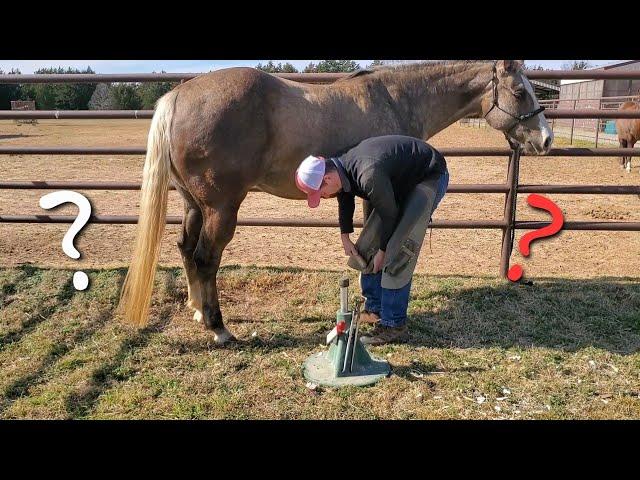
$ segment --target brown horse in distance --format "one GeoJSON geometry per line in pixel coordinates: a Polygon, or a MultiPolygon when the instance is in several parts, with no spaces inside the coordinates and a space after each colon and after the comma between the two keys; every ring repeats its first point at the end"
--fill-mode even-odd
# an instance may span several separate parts
{"type": "MultiPolygon", "coordinates": [[[[620,148],[634,148],[635,143],[640,139],[640,119],[617,119],[615,123],[620,146],[620,148]]],[[[632,102],[624,102],[619,109],[621,111],[636,111],[640,110],[640,104],[632,102]]],[[[621,159],[621,165],[627,172],[631,172],[631,156],[623,156],[621,159]]]]}
{"type": "Polygon", "coordinates": [[[300,162],[309,154],[330,156],[347,149],[370,137],[391,134],[401,134],[427,139],[468,114],[483,115],[492,127],[504,132],[510,141],[520,144],[527,153],[545,154],[551,146],[553,137],[530,83],[522,71],[523,61],[505,60],[496,62],[458,62],[424,63],[359,72],[330,85],[313,85],[294,82],[250,68],[231,68],[200,76],[178,86],[159,100],[150,128],[141,195],[139,219],[133,257],[122,292],[120,307],[127,321],[139,325],[146,325],[166,213],[168,185],[171,180],[185,201],[182,234],[178,242],[186,272],[190,307],[194,309],[194,318],[214,332],[215,342],[222,344],[234,338],[223,324],[216,284],[216,277],[224,248],[234,236],[238,210],[249,190],[253,188],[288,199],[304,199],[305,195],[296,188],[294,174],[300,162]]]}

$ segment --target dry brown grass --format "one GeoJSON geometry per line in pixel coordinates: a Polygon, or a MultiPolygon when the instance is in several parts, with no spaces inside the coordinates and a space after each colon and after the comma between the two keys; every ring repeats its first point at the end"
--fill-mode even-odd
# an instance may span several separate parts
{"type": "MultiPolygon", "coordinates": [[[[636,275],[640,248],[640,236],[635,232],[566,232],[555,238],[533,244],[531,258],[524,259],[515,251],[512,261],[524,264],[526,275],[583,278],[636,275]]],[[[0,265],[14,266],[30,261],[40,266],[90,267],[120,267],[127,264],[133,243],[134,226],[89,225],[77,244],[84,257],[80,262],[66,258],[60,247],[60,241],[68,226],[64,225],[1,225],[0,265]]],[[[239,227],[223,258],[223,264],[297,267],[342,270],[345,264],[336,229],[308,229],[239,227]]],[[[99,121],[43,121],[35,126],[25,125],[18,127],[10,122],[0,122],[0,145],[146,145],[147,121],[99,121]],[[2,135],[24,135],[24,137],[2,139],[2,135]]],[[[496,276],[498,270],[501,232],[494,230],[435,230],[431,242],[432,253],[426,245],[417,268],[422,273],[496,276]]],[[[2,157],[4,169],[1,178],[20,180],[107,180],[140,181],[143,157],[29,156],[2,157]]],[[[640,184],[640,171],[636,168],[628,175],[619,167],[617,158],[524,158],[521,169],[521,183],[640,184]]],[[[588,220],[608,218],[640,222],[640,198],[627,195],[550,195],[565,212],[566,220],[588,220]]],[[[304,204],[257,193],[249,195],[240,212],[241,216],[337,218],[335,201],[326,202],[311,214],[304,204]]],[[[504,195],[449,194],[445,197],[435,216],[441,219],[502,218],[504,195]]],[[[452,183],[502,183],[505,179],[506,158],[449,158],[452,183]]],[[[437,147],[466,146],[504,146],[504,138],[496,131],[454,125],[430,140],[437,147]]],[[[92,200],[95,214],[137,214],[139,192],[90,191],[85,194],[92,200]]],[[[42,214],[37,201],[44,191],[0,191],[0,214],[42,214]]],[[[165,266],[181,265],[176,243],[179,226],[169,226],[166,231],[160,261],[165,266]]],[[[540,213],[527,206],[525,196],[520,196],[517,215],[522,219],[541,218],[540,213]]],[[[171,192],[168,214],[181,216],[182,206],[177,193],[171,192]]],[[[62,208],[59,213],[74,213],[71,208],[62,208]]],[[[518,231],[516,239],[526,232],[518,231]]]]}

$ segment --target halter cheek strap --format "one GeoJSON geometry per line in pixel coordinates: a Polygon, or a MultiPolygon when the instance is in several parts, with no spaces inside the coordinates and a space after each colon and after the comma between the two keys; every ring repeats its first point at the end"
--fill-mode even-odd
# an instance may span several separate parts
{"type": "Polygon", "coordinates": [[[498,91],[497,62],[493,64],[492,89],[492,106],[485,114],[483,118],[486,118],[489,114],[495,108],[505,113],[517,121],[505,132],[505,136],[520,123],[524,122],[541,113],[545,110],[545,106],[541,106],[537,109],[525,114],[520,115],[516,115],[501,108],[498,103],[498,91]]]}

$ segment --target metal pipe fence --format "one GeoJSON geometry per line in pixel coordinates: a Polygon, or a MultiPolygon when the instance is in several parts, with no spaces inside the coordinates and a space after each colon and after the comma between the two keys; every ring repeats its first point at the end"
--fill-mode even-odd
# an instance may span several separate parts
{"type": "MultiPolygon", "coordinates": [[[[520,229],[539,229],[549,224],[544,221],[517,221],[516,216],[517,193],[596,194],[627,195],[640,193],[640,186],[598,185],[528,185],[519,183],[519,163],[523,153],[504,148],[451,148],[440,150],[445,157],[509,157],[506,182],[502,184],[450,184],[448,193],[504,194],[506,198],[503,219],[487,220],[434,220],[432,228],[461,229],[502,229],[500,275],[506,276],[513,247],[514,231],[520,229]]],[[[0,75],[0,83],[78,83],[186,81],[200,74],[94,74],[0,75]]],[[[154,112],[150,110],[118,111],[0,111],[0,119],[150,119],[154,112]]],[[[25,190],[75,189],[82,190],[140,190],[140,184],[132,182],[82,181],[48,181],[44,180],[24,181],[0,180],[0,189],[25,190]]],[[[1,146],[0,156],[17,155],[145,155],[145,147],[23,147],[1,146]]],[[[640,72],[620,71],[528,71],[529,79],[639,79],[640,72]]],[[[640,112],[622,112],[604,109],[562,109],[554,108],[544,113],[549,119],[595,119],[640,118],[640,112]]],[[[240,218],[238,226],[323,228],[339,226],[337,221],[281,218],[240,218]]],[[[547,155],[580,158],[590,157],[640,156],[640,149],[554,148],[547,155]]],[[[564,230],[640,231],[640,222],[588,221],[571,221],[564,224],[564,230]]],[[[56,215],[0,215],[0,223],[72,223],[76,216],[56,215]]],[[[332,83],[346,74],[276,74],[288,80],[309,83],[332,83]]],[[[93,215],[89,222],[99,224],[137,224],[137,215],[93,215]]],[[[180,224],[182,217],[168,216],[167,224],[180,224]]],[[[362,222],[355,222],[354,226],[362,228],[362,222]]]]}

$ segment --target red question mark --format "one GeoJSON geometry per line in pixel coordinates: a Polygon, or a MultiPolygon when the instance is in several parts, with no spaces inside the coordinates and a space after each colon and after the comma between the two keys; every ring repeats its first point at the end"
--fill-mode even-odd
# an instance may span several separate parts
{"type": "MultiPolygon", "coordinates": [[[[547,198],[537,194],[530,194],[527,198],[528,204],[535,208],[542,209],[550,213],[552,217],[552,221],[550,225],[526,234],[520,240],[518,246],[522,255],[526,257],[530,256],[530,245],[534,240],[553,236],[560,231],[564,223],[564,217],[562,211],[554,202],[547,198]]],[[[510,268],[507,275],[509,279],[514,282],[518,281],[522,277],[523,271],[521,266],[516,264],[510,268]]]]}

